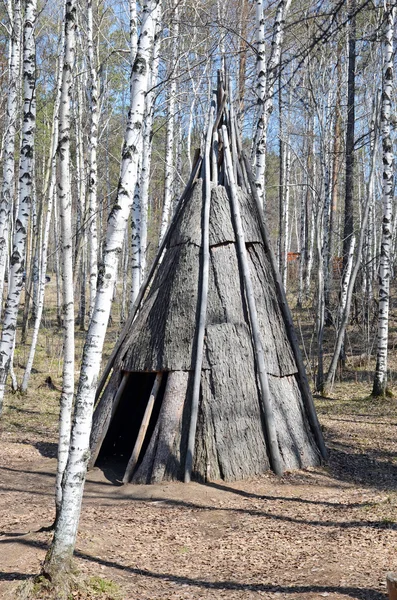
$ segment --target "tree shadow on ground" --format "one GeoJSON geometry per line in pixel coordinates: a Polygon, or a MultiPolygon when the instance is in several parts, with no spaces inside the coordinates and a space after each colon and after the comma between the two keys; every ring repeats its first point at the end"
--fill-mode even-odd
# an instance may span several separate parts
{"type": "Polygon", "coordinates": [[[328,439],[329,458],[326,467],[329,475],[338,480],[352,484],[378,489],[384,491],[388,490],[393,491],[397,491],[397,466],[394,462],[397,458],[395,453],[384,450],[370,448],[364,452],[356,452],[353,446],[337,439],[333,432],[329,431],[327,435],[328,439]]]}
{"type": "MultiPolygon", "coordinates": [[[[248,515],[260,518],[299,525],[326,528],[344,529],[363,528],[371,528],[379,530],[390,530],[397,531],[397,523],[389,520],[376,520],[372,521],[367,519],[346,521],[315,519],[305,519],[253,508],[242,508],[236,507],[214,506],[169,498],[165,498],[161,496],[153,496],[149,498],[145,496],[139,497],[132,495],[126,495],[121,498],[118,498],[118,502],[134,502],[155,503],[160,504],[168,508],[184,508],[195,511],[200,511],[230,513],[248,515]]],[[[101,495],[95,494],[92,496],[86,494],[86,498],[104,499],[108,499],[109,495],[101,495]]],[[[370,504],[365,504],[365,506],[370,506],[370,504]]],[[[0,540],[0,544],[5,543],[0,540]]]]}
{"type": "Polygon", "coordinates": [[[58,444],[53,442],[42,442],[41,441],[33,443],[33,445],[39,452],[43,457],[48,458],[56,458],[57,456],[58,448],[58,444]]]}
{"type": "MultiPolygon", "coordinates": [[[[277,585],[262,583],[247,583],[227,580],[215,581],[210,581],[167,573],[163,573],[132,567],[77,551],[74,555],[81,559],[114,569],[142,577],[180,585],[184,588],[188,587],[224,591],[234,591],[246,593],[303,594],[315,593],[320,594],[333,593],[346,595],[359,600],[385,600],[385,594],[372,588],[362,588],[350,586],[322,585],[277,585]]],[[[31,574],[12,572],[0,572],[0,580],[21,580],[29,578],[31,574]]],[[[20,544],[39,546],[43,549],[47,549],[47,544],[40,542],[34,542],[30,540],[18,540],[20,544]]],[[[15,543],[15,539],[9,541],[15,543]]]]}
{"type": "Polygon", "coordinates": [[[377,503],[365,502],[356,502],[348,503],[332,502],[324,500],[315,500],[303,498],[299,496],[293,496],[293,497],[273,495],[263,494],[258,494],[235,488],[229,485],[218,483],[220,482],[208,482],[201,484],[206,487],[213,488],[218,490],[235,494],[244,497],[254,499],[270,501],[278,501],[307,504],[311,505],[326,506],[332,508],[344,508],[348,509],[355,508],[361,508],[375,505],[377,503]]]}

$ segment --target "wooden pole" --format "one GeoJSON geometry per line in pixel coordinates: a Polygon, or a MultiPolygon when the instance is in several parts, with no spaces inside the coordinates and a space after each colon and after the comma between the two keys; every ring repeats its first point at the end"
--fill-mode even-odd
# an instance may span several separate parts
{"type": "Polygon", "coordinates": [[[281,311],[283,315],[287,333],[294,355],[297,367],[302,397],[307,411],[310,424],[322,457],[327,459],[327,453],[320,425],[317,417],[307,377],[293,323],[285,292],[277,266],[275,257],[269,241],[270,239],[265,220],[263,210],[251,172],[248,160],[244,152],[243,157],[246,173],[255,202],[259,216],[259,223],[265,250],[269,257],[273,276],[276,284],[277,294],[281,311]]]}
{"type": "Polygon", "coordinates": [[[161,385],[163,373],[158,373],[156,376],[144,414],[138,435],[134,447],[132,454],[126,468],[123,480],[123,484],[129,483],[133,472],[137,464],[142,447],[153,410],[154,405],[161,385]]]}
{"type": "Polygon", "coordinates": [[[184,482],[190,482],[193,463],[195,441],[197,425],[199,398],[204,346],[204,339],[207,311],[209,271],[210,256],[209,243],[209,228],[211,188],[210,156],[212,139],[212,135],[215,106],[215,102],[212,100],[211,105],[208,128],[206,138],[204,164],[204,184],[203,188],[204,202],[203,226],[202,237],[202,279],[200,305],[199,318],[197,330],[197,336],[191,411],[189,431],[185,465],[184,482]]]}
{"type": "Polygon", "coordinates": [[[397,600],[397,574],[395,573],[388,573],[386,577],[387,587],[388,594],[389,600],[397,600]]]}
{"type": "Polygon", "coordinates": [[[237,193],[237,187],[235,182],[232,161],[229,144],[227,128],[223,125],[222,134],[227,178],[230,190],[230,194],[236,237],[238,254],[242,271],[250,319],[254,350],[255,354],[261,391],[264,412],[266,433],[270,464],[272,469],[277,475],[281,475],[283,471],[282,461],[278,444],[273,412],[271,407],[269,386],[265,363],[263,347],[261,342],[259,325],[253,286],[250,273],[237,193]]]}
{"type": "Polygon", "coordinates": [[[191,175],[184,191],[179,201],[173,218],[165,234],[149,272],[145,280],[140,289],[130,314],[109,359],[98,383],[95,400],[96,403],[99,398],[113,366],[118,352],[128,333],[138,311],[143,298],[148,286],[159,263],[165,248],[173,231],[177,218],[181,210],[183,203],[195,180],[202,162],[202,157],[196,150],[195,163],[191,175]]]}

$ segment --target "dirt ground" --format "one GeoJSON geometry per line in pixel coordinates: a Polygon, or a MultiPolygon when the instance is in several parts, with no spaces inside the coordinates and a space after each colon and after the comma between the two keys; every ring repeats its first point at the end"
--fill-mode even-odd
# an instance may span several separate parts
{"type": "MultiPolygon", "coordinates": [[[[253,599],[260,598],[317,599],[325,597],[335,600],[351,598],[378,600],[385,599],[385,574],[397,569],[397,526],[396,515],[397,493],[397,400],[377,402],[363,398],[368,391],[362,384],[351,384],[348,389],[336,389],[334,399],[316,401],[330,452],[329,463],[322,468],[285,474],[281,479],[269,474],[254,480],[226,484],[218,481],[208,485],[171,483],[154,486],[120,486],[115,471],[97,469],[90,473],[87,483],[76,555],[81,572],[118,582],[123,600],[192,599],[253,599]]],[[[0,598],[14,598],[17,584],[39,571],[51,534],[37,531],[52,522],[54,515],[54,482],[58,391],[45,391],[45,413],[37,407],[37,398],[10,396],[0,434],[0,598]]]]}

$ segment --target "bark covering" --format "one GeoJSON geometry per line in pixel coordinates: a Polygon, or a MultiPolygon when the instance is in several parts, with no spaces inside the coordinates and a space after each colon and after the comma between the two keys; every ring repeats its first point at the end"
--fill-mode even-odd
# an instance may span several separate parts
{"type": "MultiPolygon", "coordinates": [[[[201,480],[235,480],[261,473],[270,468],[264,408],[253,347],[251,326],[237,249],[231,206],[226,187],[212,185],[209,231],[210,253],[208,303],[197,429],[192,477],[201,480]]],[[[201,255],[203,204],[202,179],[192,187],[177,218],[162,261],[151,282],[138,314],[118,352],[113,374],[96,412],[91,447],[95,446],[95,439],[103,439],[108,426],[112,403],[121,372],[168,372],[167,384],[158,419],[151,432],[132,478],[133,483],[152,483],[167,479],[183,478],[191,409],[199,290],[201,283],[201,255]]],[[[264,353],[280,457],[283,469],[301,468],[320,463],[320,455],[306,413],[296,361],[289,339],[268,248],[264,243],[255,199],[239,188],[238,195],[247,256],[258,320],[260,339],[264,353]]]]}

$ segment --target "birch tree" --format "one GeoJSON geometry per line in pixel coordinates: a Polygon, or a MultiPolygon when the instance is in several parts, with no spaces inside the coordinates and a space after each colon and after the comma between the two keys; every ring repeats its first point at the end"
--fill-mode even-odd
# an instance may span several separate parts
{"type": "Polygon", "coordinates": [[[97,156],[98,134],[99,107],[98,104],[98,83],[97,70],[94,49],[93,14],[92,0],[88,0],[87,5],[87,52],[90,83],[89,92],[90,114],[89,163],[88,190],[88,222],[89,244],[89,317],[91,317],[95,301],[98,269],[98,243],[97,220],[98,203],[97,198],[97,156]]]}
{"type": "Polygon", "coordinates": [[[376,369],[374,378],[372,396],[385,396],[387,392],[388,327],[389,311],[389,300],[391,269],[390,263],[393,222],[393,211],[394,156],[391,135],[391,123],[393,84],[393,41],[395,14],[396,8],[394,3],[386,2],[386,26],[384,38],[384,51],[383,84],[381,103],[381,121],[382,143],[383,173],[382,189],[383,193],[383,209],[382,232],[379,273],[379,302],[376,369]]]}
{"type": "Polygon", "coordinates": [[[60,509],[62,497],[62,479],[66,465],[69,448],[72,406],[74,393],[74,362],[75,358],[73,272],[72,217],[72,197],[70,177],[70,146],[71,124],[71,100],[74,71],[76,44],[76,0],[66,0],[65,9],[65,33],[64,58],[62,75],[59,122],[58,167],[58,191],[59,213],[61,225],[61,247],[63,308],[62,312],[64,336],[63,349],[63,367],[62,390],[60,404],[58,458],[56,485],[56,506],[58,515],[60,509]]]}
{"type": "Polygon", "coordinates": [[[23,118],[19,168],[19,197],[18,210],[14,230],[7,300],[2,329],[0,344],[0,413],[3,402],[7,377],[10,369],[15,341],[18,311],[23,284],[23,277],[25,269],[27,233],[32,200],[34,171],[34,144],[36,117],[36,99],[35,95],[36,79],[36,59],[35,28],[37,7],[36,0],[25,0],[25,13],[23,29],[23,118]]]}
{"type": "Polygon", "coordinates": [[[64,29],[62,28],[57,78],[57,89],[53,115],[51,137],[51,145],[44,185],[43,195],[47,197],[47,205],[41,252],[41,269],[39,275],[39,283],[37,307],[33,328],[32,339],[21,387],[22,393],[27,391],[35,354],[44,305],[49,243],[51,224],[55,194],[56,180],[56,156],[58,144],[59,130],[59,114],[63,66],[64,29]]]}
{"type": "Polygon", "coordinates": [[[171,80],[168,98],[168,114],[166,136],[165,171],[163,208],[160,231],[159,244],[160,244],[167,229],[170,216],[173,197],[173,183],[175,174],[174,157],[174,141],[175,119],[176,93],[177,89],[176,68],[178,57],[178,49],[179,41],[178,36],[179,32],[178,13],[178,3],[174,0],[174,21],[172,31],[171,71],[170,74],[171,80]]]}
{"type": "Polygon", "coordinates": [[[258,111],[254,145],[255,155],[255,181],[259,196],[265,207],[265,181],[267,132],[270,116],[273,109],[273,102],[274,88],[277,77],[280,61],[282,44],[283,42],[285,21],[291,4],[291,0],[280,0],[278,5],[274,23],[270,56],[267,65],[265,59],[264,25],[263,8],[263,2],[257,2],[256,7],[257,45],[258,49],[257,62],[257,107],[258,111]]]}
{"type": "MultiPolygon", "coordinates": [[[[136,180],[133,199],[131,226],[131,266],[132,276],[131,289],[130,306],[132,307],[139,292],[141,280],[141,192],[139,179],[136,180]]],[[[131,67],[134,63],[137,49],[137,28],[136,24],[137,14],[136,0],[130,0],[130,45],[131,67]]],[[[130,84],[130,93],[131,99],[134,92],[131,79],[130,84]]],[[[141,164],[138,167],[138,174],[141,169],[141,164]]],[[[142,148],[143,150],[143,145],[141,140],[142,148]]]]}
{"type": "Polygon", "coordinates": [[[152,150],[153,125],[155,102],[155,93],[154,88],[157,82],[159,67],[161,37],[160,34],[160,19],[158,14],[157,23],[157,27],[154,42],[148,82],[148,91],[146,95],[145,108],[145,114],[143,126],[143,150],[140,185],[141,216],[140,255],[141,260],[140,265],[141,270],[140,277],[142,282],[146,273],[147,253],[148,210],[149,200],[149,191],[150,173],[152,150]]]}
{"type": "Polygon", "coordinates": [[[9,249],[10,218],[15,189],[15,142],[17,126],[20,84],[21,16],[21,0],[8,0],[8,13],[10,17],[10,24],[8,82],[6,114],[3,159],[3,177],[0,202],[0,314],[2,311],[2,305],[5,275],[9,249]]]}
{"type": "Polygon", "coordinates": [[[350,244],[354,229],[353,216],[354,211],[353,207],[354,183],[354,164],[355,124],[355,89],[356,67],[356,0],[349,0],[349,34],[348,45],[349,49],[348,60],[348,87],[347,110],[346,143],[345,199],[344,218],[343,251],[343,268],[346,269],[349,254],[350,244]]]}
{"type": "Polygon", "coordinates": [[[109,216],[102,261],[99,272],[96,300],[84,347],[81,370],[77,392],[68,463],[64,475],[62,501],[51,547],[47,555],[43,569],[45,574],[57,585],[61,585],[70,569],[80,515],[83,490],[89,453],[89,440],[94,400],[102,353],[112,301],[119,257],[121,253],[126,226],[131,209],[132,194],[137,180],[138,157],[148,79],[150,55],[152,50],[159,0],[150,0],[143,5],[141,29],[138,44],[137,53],[131,73],[133,90],[122,156],[121,172],[116,201],[109,216]]]}

